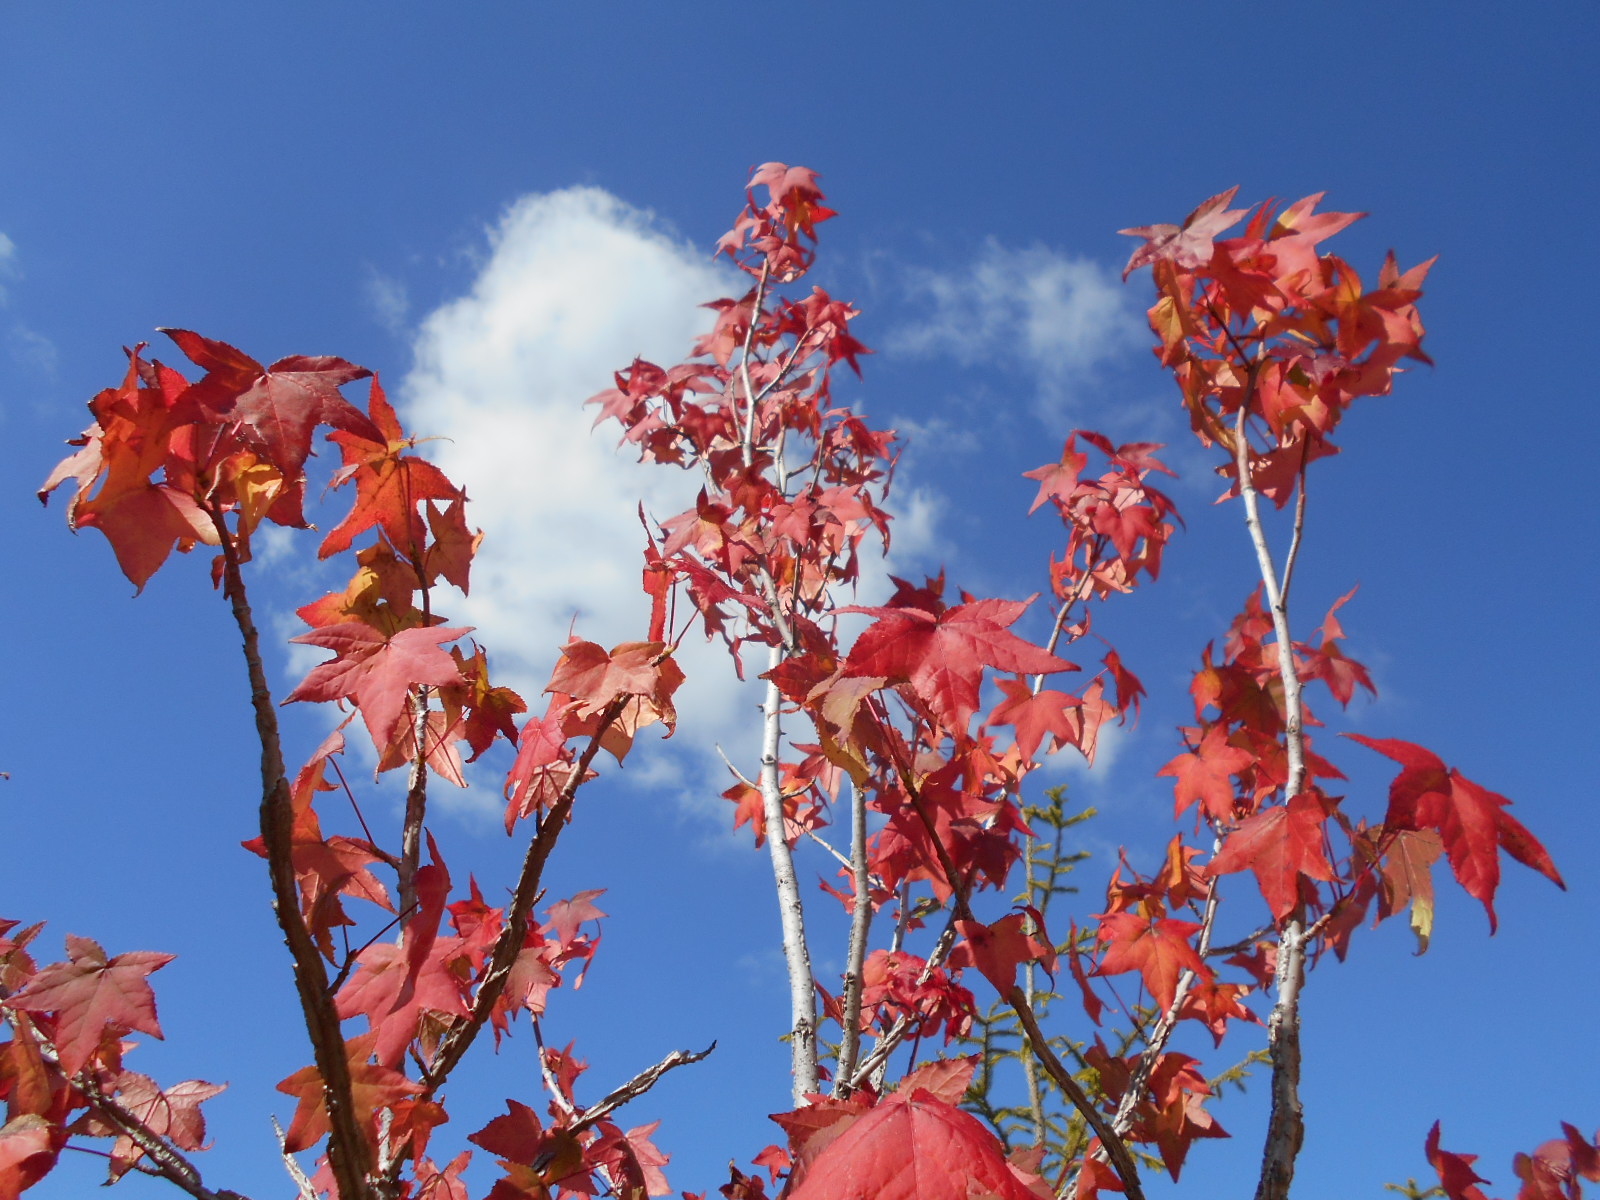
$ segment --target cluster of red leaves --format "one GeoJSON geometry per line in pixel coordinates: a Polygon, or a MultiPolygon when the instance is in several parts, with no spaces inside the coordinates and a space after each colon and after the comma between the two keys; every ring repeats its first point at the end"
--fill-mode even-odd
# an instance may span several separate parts
{"type": "MultiPolygon", "coordinates": [[[[1019,782],[1045,754],[1070,745],[1092,759],[1102,724],[1136,707],[1143,688],[1115,656],[1078,692],[1041,688],[1042,677],[1079,668],[1013,630],[1031,602],[967,596],[948,604],[942,575],[918,585],[900,579],[887,603],[870,608],[839,599],[861,576],[862,540],[871,532],[887,550],[890,520],[882,508],[894,466],[894,435],[833,404],[831,370],[841,359],[854,368],[865,349],[848,331],[857,311],[814,286],[799,300],[779,295],[776,284],[797,281],[813,263],[816,224],[830,215],[811,170],[773,163],[754,172],[747,206],[720,245],[756,280],[745,296],[715,301],[716,324],[685,363],[668,368],[637,360],[591,401],[645,460],[699,470],[707,481],[693,509],[661,521],[661,540],[648,551],[644,586],[655,602],[655,635],[679,639],[676,598],[684,593],[708,636],[722,636],[736,657],[749,641],[767,646],[775,664],[764,674],[817,740],[792,747],[804,756],[778,764],[788,841],[825,826],[845,775],[885,820],[868,849],[873,906],[900,905],[904,887],[925,883],[941,901],[976,887],[1002,889],[1023,843],[1019,782]],[[839,618],[851,613],[871,620],[845,649],[839,618]],[[997,688],[1006,699],[975,727],[986,689],[997,688]]],[[[1070,441],[1063,465],[1034,472],[1070,530],[1068,555],[1052,572],[1063,626],[1068,608],[1157,574],[1173,506],[1144,479],[1161,465],[1148,444],[1114,448],[1096,433],[1080,433],[1110,464],[1098,480],[1077,479],[1086,459],[1070,441]]],[[[940,966],[918,959],[917,977],[891,988],[915,955],[870,958],[863,1029],[919,1013],[915,1027],[956,1029],[963,1006],[926,999],[944,986],[940,966]]],[[[1011,937],[1015,916],[993,927],[968,921],[954,965],[976,963],[1008,982],[1019,964],[1049,951],[1048,939],[1011,937]]],[[[725,793],[760,845],[766,836],[761,789],[742,779],[725,793]]],[[[1066,631],[1073,640],[1088,630],[1084,616],[1066,631]]],[[[848,905],[854,895],[828,888],[848,905]]]]}
{"type": "Polygon", "coordinates": [[[183,1150],[197,1150],[205,1144],[205,1122],[199,1106],[224,1088],[194,1079],[163,1088],[147,1075],[125,1068],[122,1057],[136,1045],[124,1039],[134,1032],[163,1037],[148,976],[173,961],[171,955],[140,951],[109,957],[94,940],[68,935],[67,960],[38,966],[28,950],[43,925],[16,931],[16,921],[0,921],[0,1005],[14,1036],[0,1046],[0,1095],[6,1100],[6,1121],[0,1129],[0,1197],[13,1197],[47,1173],[71,1136],[113,1139],[107,1160],[111,1182],[139,1166],[147,1152],[132,1135],[139,1126],[183,1150]]]}
{"type": "MultiPolygon", "coordinates": [[[[1521,1184],[1515,1200],[1581,1200],[1584,1193],[1581,1181],[1600,1182],[1600,1133],[1589,1139],[1570,1124],[1562,1123],[1563,1138],[1546,1141],[1531,1154],[1519,1153],[1514,1157],[1513,1170],[1521,1184]]],[[[1428,1161],[1438,1174],[1441,1188],[1448,1200],[1490,1200],[1477,1184],[1490,1182],[1477,1175],[1473,1168],[1478,1156],[1442,1150],[1440,1143],[1440,1125],[1436,1122],[1427,1136],[1425,1150],[1428,1161]]]]}
{"type": "MultiPolygon", "coordinates": [[[[362,836],[325,833],[319,800],[349,790],[339,766],[347,727],[358,712],[384,771],[406,766],[416,796],[426,770],[465,787],[464,766],[502,738],[518,750],[505,784],[508,833],[523,819],[560,826],[599,749],[623,759],[639,729],[676,720],[672,697],[683,676],[660,639],[606,649],[576,638],[566,645],[551,677],[546,714],[516,721],[528,706],[514,691],[491,683],[483,648],[446,647],[471,631],[447,626],[432,604],[441,582],[466,592],[480,537],[466,523],[466,494],[415,450],[374,376],[364,413],[337,390],[371,373],[339,359],[289,358],[265,368],[232,347],[183,331],[168,333],[205,374],[195,383],[135,348],[125,381],[90,402],[95,421],[45,483],[40,498],[72,479],[69,521],[105,532],[125,573],[140,590],[171,553],[203,542],[221,548],[212,577],[230,593],[261,520],[305,529],[306,464],[315,430],[327,425],[342,457],[330,487],[354,489],[354,503],[321,541],[321,557],[353,553],[357,566],[348,586],[298,610],[310,630],[294,640],[333,652],[285,700],[331,702],[352,710],[288,785],[290,862],[305,930],[321,955],[338,969],[333,1005],[340,1021],[364,1020],[367,1032],[346,1038],[351,1106],[376,1160],[414,1165],[393,1195],[464,1198],[465,1154],[441,1170],[425,1156],[431,1130],[448,1118],[437,1095],[453,1046],[487,1023],[499,1039],[517,1011],[539,1014],[570,963],[586,964],[597,948],[595,890],[551,905],[541,925],[486,903],[477,885],[452,903],[450,875],[430,834],[428,864],[380,848],[362,822],[362,836]],[[335,932],[357,924],[344,905],[354,899],[394,914],[399,936],[352,950],[335,932]],[[402,907],[377,873],[395,871],[402,907]]],[[[131,1031],[161,1036],[146,976],[171,956],[135,952],[108,959],[93,942],[69,937],[69,961],[35,969],[24,948],[37,929],[0,943],[6,976],[0,1002],[14,1037],[0,1046],[0,1083],[10,1118],[0,1142],[0,1197],[11,1197],[47,1170],[70,1135],[111,1136],[113,1180],[145,1153],[117,1118],[120,1106],[177,1149],[198,1149],[204,1136],[198,1104],[219,1089],[194,1080],[166,1090],[121,1066],[122,1038],[131,1031]]],[[[566,1176],[637,1180],[650,1195],[664,1192],[659,1157],[643,1134],[599,1122],[580,1138],[566,1176]]],[[[328,1083],[309,1065],[280,1085],[299,1101],[285,1144],[290,1153],[313,1147],[329,1133],[328,1083]]],[[[507,1181],[495,1195],[548,1194],[507,1181]]],[[[573,1127],[580,1111],[570,1102],[553,1128],[573,1127]]],[[[266,840],[244,843],[265,858],[266,840]]]]}
{"type": "MultiPolygon", "coordinates": [[[[338,389],[371,373],[341,359],[293,357],[265,367],[222,342],[169,331],[203,376],[194,382],[134,349],[125,381],[90,401],[94,421],[40,492],[75,481],[68,521],[101,530],[139,590],[177,547],[218,546],[212,579],[243,607],[239,570],[261,521],[305,529],[306,463],[320,426],[341,452],[332,487],[354,486],[354,504],[321,541],[321,557],[355,554],[350,584],[298,610],[310,630],[294,640],[332,652],[287,698],[354,709],[284,788],[288,863],[309,944],[339,972],[327,989],[337,1020],[365,1023],[342,1041],[348,1107],[389,1196],[465,1200],[466,1151],[441,1168],[426,1153],[445,1112],[439,1087],[478,1028],[504,1033],[518,1011],[539,1015],[566,967],[594,955],[595,890],[549,906],[543,924],[528,919],[536,886],[503,908],[487,904],[474,879],[462,899],[418,816],[395,854],[364,835],[325,834],[319,799],[348,789],[337,762],[357,712],[384,771],[407,766],[417,813],[428,772],[464,786],[464,766],[503,738],[517,750],[505,783],[507,833],[530,821],[540,866],[601,749],[621,762],[641,728],[675,724],[676,646],[694,621],[729,647],[766,646],[773,703],[816,736],[766,763],[783,811],[749,780],[730,788],[736,823],[789,844],[827,825],[845,779],[880,819],[865,844],[866,908],[893,914],[896,933],[822,1009],[850,1035],[960,1037],[977,1008],[961,972],[974,968],[1007,998],[1023,963],[1054,971],[1058,950],[1031,906],[983,922],[969,904],[979,890],[1004,891],[1031,835],[1021,808],[1022,783],[1046,755],[1071,747],[1092,762],[1105,724],[1137,712],[1144,688],[1111,648],[1082,687],[1044,686],[1080,666],[1056,653],[1089,634],[1092,605],[1156,579],[1178,514],[1149,476],[1169,472],[1152,446],[1075,430],[1057,461],[1027,473],[1062,520],[1067,543],[1049,569],[1053,624],[1041,643],[1018,632],[1031,601],[946,594],[944,577],[905,582],[880,606],[846,604],[869,533],[887,551],[895,437],[833,401],[832,368],[870,353],[850,332],[858,311],[821,290],[783,296],[814,264],[818,225],[832,217],[810,169],[769,162],[753,173],[744,210],[719,245],[755,282],[742,297],[713,301],[714,325],[677,367],[637,360],[591,401],[645,460],[700,471],[705,481],[694,508],[660,522],[646,549],[642,586],[653,602],[648,638],[609,649],[575,638],[561,650],[542,717],[489,677],[485,652],[433,610],[441,582],[466,593],[480,536],[467,525],[465,492],[419,455],[373,376],[365,413],[338,389]],[[397,938],[348,949],[351,900],[394,914],[397,938]],[[900,944],[940,910],[951,934],[926,958],[900,944]]],[[[1214,848],[1174,842],[1152,877],[1118,869],[1083,950],[1075,927],[1065,951],[1090,1019],[1100,1022],[1106,980],[1133,973],[1155,1006],[1121,1005],[1129,1019],[1200,1023],[1219,1046],[1231,1022],[1260,1020],[1245,1001],[1273,981],[1274,930],[1299,920],[1342,957],[1362,919],[1407,911],[1424,945],[1431,925],[1431,865],[1440,855],[1493,921],[1501,851],[1561,883],[1545,848],[1504,811],[1508,802],[1407,741],[1356,738],[1401,764],[1382,824],[1354,823],[1317,781],[1343,778],[1303,737],[1316,720],[1290,691],[1320,679],[1342,706],[1371,678],[1343,652],[1337,601],[1313,644],[1283,637],[1259,590],[1196,674],[1187,749],[1161,770],[1214,848]],[[1273,923],[1226,959],[1232,980],[1207,960],[1221,879],[1250,871],[1273,923]]],[[[1127,270],[1151,264],[1158,296],[1149,319],[1201,442],[1224,449],[1229,493],[1290,502],[1356,397],[1386,394],[1405,359],[1427,362],[1416,305],[1429,263],[1402,273],[1391,254],[1370,292],[1346,262],[1317,248],[1357,215],[1315,212],[1319,198],[1235,211],[1229,191],[1178,224],[1145,227],[1127,270]]],[[[121,1065],[129,1033],[161,1034],[147,977],[170,959],[146,951],[109,958],[93,941],[68,938],[68,961],[36,967],[13,923],[0,926],[0,1007],[12,1036],[0,1046],[0,1200],[9,1200],[44,1174],[72,1135],[113,1137],[112,1179],[148,1160],[152,1147],[199,1148],[210,1083],[160,1086],[121,1065]]],[[[720,1190],[731,1200],[762,1198],[784,1173],[786,1197],[1053,1197],[1039,1148],[1008,1156],[991,1130],[959,1108],[974,1064],[946,1059],[918,1067],[892,1091],[849,1077],[777,1120],[788,1136],[720,1190]]],[[[500,1161],[490,1200],[667,1192],[652,1125],[625,1130],[576,1102],[578,1060],[542,1050],[549,1121],[518,1101],[469,1139],[500,1161]]],[[[1089,1050],[1104,1108],[1176,1178],[1194,1141],[1226,1135],[1205,1107],[1213,1091],[1194,1057],[1163,1048],[1144,1056],[1089,1050]]],[[[1523,1200],[1574,1200],[1600,1170],[1600,1151],[1568,1126],[1565,1138],[1517,1160],[1523,1200]]],[[[309,1150],[334,1131],[330,1081],[312,1064],[279,1085],[298,1101],[285,1148],[309,1150]]],[[[1426,1147],[1451,1200],[1482,1200],[1469,1157],[1439,1150],[1437,1126],[1426,1147]]],[[[1094,1150],[1073,1166],[1080,1198],[1128,1185],[1094,1150]]],[[[825,889],[856,910],[856,880],[825,889]]]]}

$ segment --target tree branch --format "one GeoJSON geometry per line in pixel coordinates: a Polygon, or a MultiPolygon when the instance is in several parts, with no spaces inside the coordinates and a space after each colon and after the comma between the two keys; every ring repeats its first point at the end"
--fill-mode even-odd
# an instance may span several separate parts
{"type": "Polygon", "coordinates": [[[516,961],[523,948],[532,908],[539,895],[544,867],[569,819],[576,795],[600,746],[603,735],[619,718],[630,697],[620,695],[602,710],[596,731],[574,765],[572,776],[543,818],[525,856],[511,905],[506,909],[504,926],[496,942],[469,1016],[454,1023],[442,1039],[431,1065],[421,1074],[426,1096],[431,1097],[444,1082],[480,1032],[503,992],[516,961]]]}
{"type": "MultiPolygon", "coordinates": [[[[1298,906],[1280,928],[1275,980],[1278,995],[1268,1022],[1268,1044],[1272,1058],[1271,1107],[1256,1200],[1287,1200],[1297,1156],[1304,1139],[1304,1115],[1298,1092],[1301,1064],[1299,994],[1304,978],[1306,938],[1302,909],[1298,906]]],[[[1306,774],[1301,686],[1295,664],[1285,591],[1280,584],[1261,518],[1259,498],[1250,476],[1251,452],[1246,425],[1260,366],[1260,359],[1252,364],[1247,390],[1236,419],[1234,453],[1246,521],[1271,613],[1278,650],[1278,668],[1284,691],[1285,747],[1288,765],[1285,802],[1301,792],[1306,774]]],[[[1304,504],[1296,507],[1296,554],[1304,504]]],[[[1292,569],[1295,556],[1291,554],[1285,569],[1292,569]]]]}
{"type": "MultiPolygon", "coordinates": [[[[760,778],[766,837],[777,891],[791,1001],[791,1025],[792,1093],[797,1106],[804,1104],[804,1096],[818,1092],[816,1036],[815,983],[805,933],[803,901],[788,842],[780,777],[781,693],[776,683],[769,680],[763,707],[763,741],[760,778]]],[[[769,662],[774,669],[783,661],[784,647],[770,647],[769,662]]]]}
{"type": "Polygon", "coordinates": [[[864,959],[866,955],[872,912],[867,854],[867,830],[865,797],[859,785],[852,779],[852,826],[851,865],[855,892],[843,995],[843,1012],[844,1020],[834,1094],[841,1098],[848,1097],[853,1089],[853,1075],[860,1048],[860,1016],[862,1003],[864,959]]]}
{"type": "Polygon", "coordinates": [[[224,589],[243,640],[261,756],[262,796],[259,815],[273,893],[273,909],[291,956],[294,977],[317,1069],[323,1081],[330,1131],[328,1149],[329,1163],[341,1196],[348,1200],[361,1200],[371,1194],[366,1182],[370,1167],[369,1145],[355,1115],[348,1058],[322,959],[300,912],[292,859],[293,807],[275,710],[260,654],[259,637],[246,594],[237,552],[219,501],[213,500],[208,511],[220,541],[224,562],[224,589]]]}

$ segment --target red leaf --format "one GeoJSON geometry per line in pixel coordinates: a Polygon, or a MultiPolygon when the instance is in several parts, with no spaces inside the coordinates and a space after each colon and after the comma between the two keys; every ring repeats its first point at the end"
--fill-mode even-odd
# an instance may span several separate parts
{"type": "MultiPolygon", "coordinates": [[[[369,407],[380,438],[374,439],[352,432],[335,432],[329,437],[341,447],[345,465],[334,475],[333,486],[338,487],[354,479],[358,497],[346,518],[326,536],[317,553],[323,559],[348,549],[356,536],[376,525],[400,555],[419,562],[426,533],[418,507],[425,500],[461,501],[461,493],[437,467],[425,460],[405,452],[415,444],[404,433],[375,375],[372,380],[369,407]]],[[[463,520],[460,532],[466,533],[463,520]]]]}
{"type": "Polygon", "coordinates": [[[1235,787],[1231,780],[1251,766],[1256,759],[1249,751],[1230,745],[1224,724],[1209,726],[1196,752],[1181,754],[1164,765],[1156,775],[1175,777],[1176,816],[1180,816],[1198,800],[1207,816],[1216,821],[1232,820],[1235,801],[1235,787]]]}
{"type": "Polygon", "coordinates": [[[791,1200],[841,1200],[846,1197],[871,1197],[875,1200],[966,1200],[977,1195],[1001,1200],[1037,1200],[1006,1161],[1004,1149],[992,1132],[974,1117],[922,1090],[911,1096],[896,1094],[885,1098],[822,1151],[789,1196],[791,1200]]]}
{"type": "Polygon", "coordinates": [[[952,951],[948,960],[952,967],[977,967],[1003,997],[1015,983],[1017,967],[1024,962],[1039,961],[1047,972],[1054,972],[1056,955],[1043,930],[1043,921],[1038,911],[1030,906],[1025,912],[1014,912],[987,926],[973,921],[957,920],[956,925],[962,939],[952,951]],[[1037,932],[1029,934],[1025,927],[1030,921],[1037,932]]]}
{"type": "MultiPolygon", "coordinates": [[[[352,1083],[351,1097],[354,1114],[370,1143],[376,1144],[376,1121],[380,1111],[422,1091],[422,1087],[395,1070],[367,1061],[373,1037],[368,1033],[345,1043],[352,1083]]],[[[286,1135],[285,1148],[291,1154],[314,1146],[329,1130],[324,1082],[314,1064],[301,1069],[277,1085],[277,1090],[298,1098],[298,1107],[286,1135]]]]}
{"type": "Polygon", "coordinates": [[[1207,979],[1211,976],[1189,940],[1202,928],[1198,923],[1172,919],[1162,919],[1153,923],[1147,918],[1132,911],[1100,915],[1099,940],[1110,944],[1094,974],[1103,976],[1136,970],[1140,972],[1147,988],[1165,1012],[1172,1005],[1179,976],[1186,968],[1207,979]]]}
{"type": "Polygon", "coordinates": [[[291,480],[301,473],[316,425],[325,424],[379,442],[383,436],[370,419],[338,393],[340,385],[371,375],[370,371],[339,358],[294,356],[277,361],[268,369],[233,347],[181,329],[163,329],[189,358],[209,373],[190,390],[190,396],[215,419],[236,422],[246,440],[263,449],[267,458],[291,480]]]}
{"type": "Polygon", "coordinates": [[[1046,734],[1052,737],[1051,752],[1065,744],[1075,744],[1078,739],[1081,720],[1078,714],[1082,701],[1065,693],[1046,688],[1035,694],[1029,684],[1021,679],[1000,679],[995,682],[1006,696],[985,721],[986,726],[1010,725],[1015,727],[1017,749],[1025,759],[1033,760],[1046,734]]]}
{"type": "Polygon", "coordinates": [[[1007,631],[1032,600],[1022,602],[988,599],[966,603],[936,616],[920,609],[846,607],[840,612],[858,612],[880,618],[859,636],[847,659],[846,674],[853,677],[880,676],[894,682],[906,681],[931,710],[955,728],[964,730],[977,707],[984,667],[1016,673],[1050,673],[1076,669],[1074,665],[1007,631]]]}
{"type": "Polygon", "coordinates": [[[349,622],[315,630],[289,640],[334,650],[339,657],[315,667],[283,703],[301,700],[331,701],[351,697],[361,709],[362,717],[380,754],[385,750],[403,713],[410,688],[414,685],[444,686],[464,682],[459,666],[439,645],[466,635],[472,628],[427,627],[400,630],[389,637],[364,623],[349,622]]]}
{"type": "Polygon", "coordinates": [[[5,1123],[0,1129],[0,1200],[17,1200],[20,1195],[50,1171],[67,1139],[66,1131],[36,1114],[22,1114],[5,1123]]]}
{"type": "Polygon", "coordinates": [[[1452,871],[1465,890],[1485,906],[1492,932],[1498,927],[1493,902],[1499,881],[1498,848],[1550,879],[1565,891],[1565,884],[1544,846],[1522,825],[1503,811],[1512,802],[1466,778],[1425,748],[1397,739],[1375,739],[1353,734],[1344,735],[1402,764],[1402,770],[1391,784],[1389,806],[1383,825],[1396,829],[1435,829],[1440,833],[1452,871]]]}
{"type": "Polygon", "coordinates": [[[1428,1161],[1437,1171],[1444,1191],[1449,1200],[1488,1200],[1485,1195],[1475,1184],[1489,1182],[1471,1170],[1478,1156],[1457,1154],[1440,1149],[1440,1123],[1435,1121],[1425,1141],[1425,1151],[1428,1161]]]}
{"type": "Polygon", "coordinates": [[[1245,820],[1228,837],[1206,871],[1213,877],[1249,868],[1254,873],[1275,920],[1282,922],[1293,912],[1299,901],[1302,877],[1331,882],[1335,877],[1322,848],[1322,829],[1327,816],[1319,799],[1312,793],[1300,793],[1286,804],[1270,807],[1245,820]]]}
{"type": "Polygon", "coordinates": [[[1140,266],[1161,260],[1170,260],[1180,267],[1193,268],[1203,266],[1212,258],[1214,236],[1235,224],[1246,212],[1242,209],[1226,209],[1239,189],[1235,187],[1205,201],[1186,218],[1182,226],[1163,224],[1119,230],[1120,234],[1142,238],[1145,243],[1134,252],[1124,270],[1124,280],[1140,266]]]}
{"type": "Polygon", "coordinates": [[[174,955],[143,951],[124,953],[108,961],[102,948],[90,939],[69,935],[66,940],[70,960],[43,966],[25,987],[6,1001],[13,1008],[52,1015],[56,1023],[55,1041],[64,1074],[75,1076],[95,1054],[108,1030],[117,1036],[136,1030],[161,1039],[153,992],[145,977],[173,961],[174,955]]]}

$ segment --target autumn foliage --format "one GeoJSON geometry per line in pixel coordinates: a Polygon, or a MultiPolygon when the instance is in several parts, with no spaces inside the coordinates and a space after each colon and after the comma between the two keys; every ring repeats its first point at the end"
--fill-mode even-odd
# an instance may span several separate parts
{"type": "MultiPolygon", "coordinates": [[[[1326,721],[1372,679],[1346,651],[1341,597],[1311,631],[1290,621],[1309,477],[1360,398],[1386,396],[1406,362],[1427,362],[1418,307],[1429,263],[1403,270],[1391,253],[1371,286],[1323,244],[1359,216],[1317,211],[1321,198],[1233,209],[1233,191],[1208,200],[1181,224],[1142,227],[1126,272],[1151,267],[1155,345],[1258,559],[1240,612],[1197,657],[1191,724],[1168,764],[1177,830],[1159,863],[1116,866],[1099,905],[1064,928],[1035,882],[1047,831],[1071,825],[1029,777],[1054,753],[1094,759],[1103,730],[1136,714],[1146,689],[1117,651],[1089,632],[1099,606],[1155,582],[1180,523],[1158,446],[1066,430],[1059,459],[1026,473],[1039,486],[1030,510],[1060,519],[1059,549],[1039,567],[1043,597],[974,596],[936,578],[897,580],[883,604],[857,603],[865,561],[890,549],[897,438],[834,400],[834,369],[862,370],[854,307],[810,283],[820,226],[832,217],[812,171],[771,162],[755,170],[738,221],[716,246],[749,277],[744,295],[712,301],[710,328],[678,365],[634,360],[592,399],[598,426],[651,464],[694,473],[700,494],[687,512],[651,515],[640,538],[650,618],[638,639],[608,648],[573,634],[539,698],[494,683],[487,651],[445,616],[450,591],[468,592],[477,545],[464,488],[419,453],[371,371],[337,358],[288,357],[269,365],[187,330],[165,330],[190,365],[177,370],[135,346],[124,379],[89,402],[93,421],[40,492],[67,488],[69,523],[102,532],[139,590],[172,556],[203,545],[241,636],[262,760],[260,824],[244,845],[264,862],[307,1031],[309,1062],[287,1063],[280,1089],[297,1103],[280,1148],[300,1195],[465,1200],[468,1162],[493,1161],[488,1199],[669,1195],[655,1124],[614,1119],[662,1076],[708,1054],[680,1050],[597,1096],[572,1048],[538,1050],[544,1098],[507,1099],[505,1114],[443,1150],[444,1084],[481,1035],[543,1020],[550,992],[579,976],[595,953],[600,888],[544,903],[543,874],[589,783],[652,726],[675,728],[684,638],[719,639],[737,670],[765,681],[764,710],[726,792],[731,818],[771,860],[783,924],[794,1101],[770,1147],[728,1147],[748,1163],[719,1188],[729,1200],[1141,1195],[1140,1169],[1179,1175],[1196,1142],[1228,1136],[1211,1112],[1213,1077],[1171,1041],[1185,1021],[1236,1059],[1261,1025],[1272,1105],[1257,1196],[1287,1196],[1302,1136],[1298,996],[1313,962],[1350,953],[1363,925],[1403,914],[1426,949],[1439,860],[1494,921],[1502,853],[1561,885],[1553,860],[1500,796],[1427,749],[1396,737],[1326,738],[1326,721]],[[307,530],[307,460],[320,429],[340,456],[317,554],[350,563],[349,585],[300,607],[301,642],[329,655],[281,700],[335,706],[339,726],[291,773],[246,588],[253,537],[264,523],[307,530]],[[520,874],[491,891],[453,877],[428,822],[429,775],[465,784],[465,766],[503,739],[515,753],[504,786],[505,831],[526,846],[520,874]],[[364,738],[405,795],[397,830],[333,832],[348,737],[364,738]],[[1017,1030],[1033,1116],[1004,1126],[988,1098],[994,1055],[973,1043],[992,1003],[1017,1030]],[[1341,756],[1374,751],[1399,765],[1386,802],[1331,793],[1341,756]],[[793,848],[837,832],[838,876],[802,893],[793,848]],[[842,939],[843,977],[817,978],[811,964],[819,927],[842,939]],[[1291,543],[1271,546],[1263,505],[1290,513],[1291,543]],[[1042,643],[1019,633],[1031,605],[1047,611],[1042,643]],[[890,1053],[915,1045],[916,1066],[892,1079],[890,1053]],[[1064,1034],[1058,998],[1084,1011],[1064,1034]]],[[[48,962],[39,926],[0,921],[1,1200],[19,1196],[80,1139],[110,1139],[109,1174],[155,1173],[197,1198],[234,1195],[202,1180],[203,1103],[221,1087],[197,1079],[164,1086],[122,1064],[132,1035],[161,1036],[151,978],[171,957],[67,936],[65,960],[48,962]]],[[[1600,1175],[1600,1145],[1569,1125],[1513,1167],[1526,1200],[1572,1198],[1600,1175]]],[[[1482,1197],[1472,1156],[1443,1150],[1436,1125],[1423,1149],[1453,1200],[1482,1197]]]]}

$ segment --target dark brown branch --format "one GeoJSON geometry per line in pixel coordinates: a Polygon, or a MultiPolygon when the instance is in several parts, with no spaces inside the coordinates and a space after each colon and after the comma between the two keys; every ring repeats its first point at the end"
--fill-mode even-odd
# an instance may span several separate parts
{"type": "Polygon", "coordinates": [[[212,501],[209,512],[220,541],[224,562],[224,589],[243,640],[261,756],[262,795],[259,816],[273,894],[273,909],[292,961],[295,982],[315,1062],[323,1082],[330,1132],[327,1157],[341,1196],[349,1200],[361,1200],[371,1194],[366,1182],[370,1165],[369,1145],[355,1115],[348,1058],[323,962],[301,914],[292,859],[293,831],[292,795],[283,757],[277,718],[260,653],[259,636],[246,595],[239,559],[219,501],[212,501]]]}
{"type": "MultiPolygon", "coordinates": [[[[1069,1100],[1098,1136],[1130,1200],[1144,1200],[1136,1165],[1124,1141],[1059,1060],[1039,1026],[1032,1007],[1022,989],[1013,983],[1004,995],[1006,1002],[1015,1010],[1027,1033],[1030,1046],[1065,1097],[1069,1100]]],[[[965,894],[970,884],[957,870],[908,772],[901,769],[901,785],[928,834],[953,893],[957,911],[965,921],[977,922],[965,894]]]]}
{"type": "Polygon", "coordinates": [[[588,772],[589,765],[601,747],[601,739],[619,717],[632,697],[624,695],[613,700],[600,714],[599,725],[576,762],[570,779],[544,816],[526,854],[512,901],[505,914],[505,925],[497,939],[469,1016],[454,1023],[444,1036],[430,1066],[420,1079],[429,1097],[439,1089],[486,1024],[509,979],[513,967],[524,946],[531,911],[540,893],[543,869],[570,817],[575,797],[588,772]]]}

